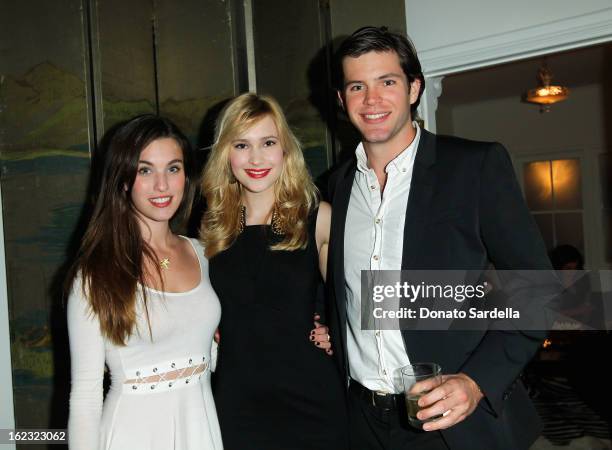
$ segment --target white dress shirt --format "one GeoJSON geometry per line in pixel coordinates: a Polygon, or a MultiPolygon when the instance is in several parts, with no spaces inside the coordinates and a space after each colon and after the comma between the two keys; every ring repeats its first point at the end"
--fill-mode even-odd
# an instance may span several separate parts
{"type": "Polygon", "coordinates": [[[357,169],[352,187],[345,225],[344,257],[347,309],[347,344],[350,376],[368,389],[387,393],[400,392],[401,387],[398,383],[397,369],[410,363],[400,331],[396,330],[366,330],[361,330],[361,270],[401,270],[404,223],[416,152],[421,132],[415,121],[416,135],[411,144],[386,166],[387,181],[381,198],[381,188],[374,170],[368,167],[367,158],[362,142],[356,149],[357,169]]]}

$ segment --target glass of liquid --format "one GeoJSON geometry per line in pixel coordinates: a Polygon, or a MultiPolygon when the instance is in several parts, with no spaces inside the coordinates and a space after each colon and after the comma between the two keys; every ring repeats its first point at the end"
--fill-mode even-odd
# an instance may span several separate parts
{"type": "Polygon", "coordinates": [[[402,367],[400,370],[402,380],[408,419],[410,425],[421,430],[424,423],[436,420],[443,415],[439,415],[423,420],[417,419],[417,413],[422,409],[418,404],[418,400],[433,389],[441,384],[441,367],[435,363],[415,363],[402,367]]]}

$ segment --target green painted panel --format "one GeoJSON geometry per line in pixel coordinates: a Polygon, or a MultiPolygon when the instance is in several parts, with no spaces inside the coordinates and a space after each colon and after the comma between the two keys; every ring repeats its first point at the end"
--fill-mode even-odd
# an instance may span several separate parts
{"type": "Polygon", "coordinates": [[[172,0],[157,0],[156,5],[156,14],[157,69],[159,92],[160,113],[169,117],[197,144],[204,145],[208,143],[201,142],[206,131],[202,129],[204,120],[212,107],[234,95],[234,84],[232,54],[232,38],[230,16],[230,2],[222,0],[184,0],[179,9],[172,0]]]}
{"type": "Polygon", "coordinates": [[[92,3],[92,49],[94,72],[94,84],[96,88],[99,115],[98,120],[99,133],[98,138],[107,130],[118,122],[143,113],[154,113],[156,109],[154,45],[153,34],[153,8],[151,0],[131,0],[127,2],[120,0],[105,0],[92,3]]]}
{"type": "Polygon", "coordinates": [[[84,199],[89,167],[89,135],[82,4],[79,0],[5,2],[0,20],[0,157],[5,243],[16,425],[20,427],[64,426],[61,419],[66,417],[68,384],[64,312],[58,289],[64,274],[61,268],[66,261],[66,250],[78,220],[84,199]]]}
{"type": "Polygon", "coordinates": [[[327,105],[324,100],[320,104],[312,99],[314,93],[319,98],[327,94],[327,68],[323,47],[326,41],[321,11],[317,0],[305,0],[297,2],[289,2],[281,0],[259,0],[253,3],[253,20],[257,89],[259,93],[270,94],[279,101],[285,112],[292,129],[303,144],[304,154],[312,174],[315,178],[328,168],[328,140],[325,119],[327,105]]]}

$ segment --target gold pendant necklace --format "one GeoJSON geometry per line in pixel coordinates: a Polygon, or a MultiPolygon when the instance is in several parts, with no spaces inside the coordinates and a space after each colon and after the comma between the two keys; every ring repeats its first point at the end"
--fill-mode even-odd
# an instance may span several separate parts
{"type": "Polygon", "coordinates": [[[165,258],[161,260],[160,259],[159,264],[162,270],[163,269],[168,270],[170,267],[170,260],[169,258],[165,258]]]}

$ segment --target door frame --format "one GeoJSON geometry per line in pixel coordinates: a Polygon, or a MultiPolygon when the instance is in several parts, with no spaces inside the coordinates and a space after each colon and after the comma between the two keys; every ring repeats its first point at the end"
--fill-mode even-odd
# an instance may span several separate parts
{"type": "MultiPolygon", "coordinates": [[[[612,41],[612,6],[601,10],[560,20],[539,24],[481,38],[452,44],[418,52],[426,83],[426,87],[419,108],[420,117],[424,119],[425,127],[435,134],[436,126],[435,116],[439,97],[442,93],[442,83],[444,76],[548,54],[580,48],[612,41]]],[[[411,14],[409,0],[405,0],[406,24],[408,30],[408,15],[411,14]]]]}

